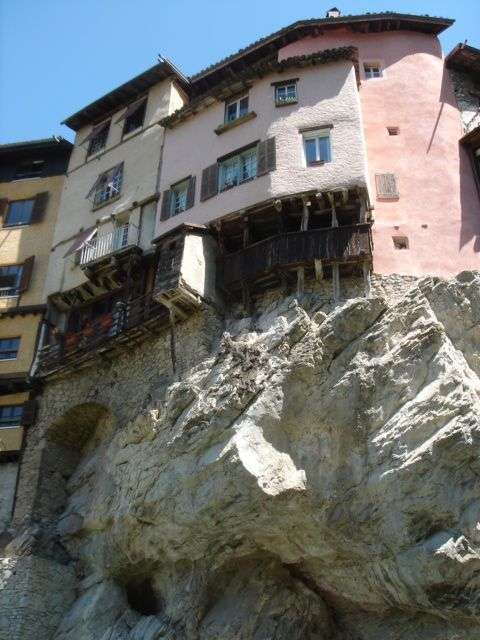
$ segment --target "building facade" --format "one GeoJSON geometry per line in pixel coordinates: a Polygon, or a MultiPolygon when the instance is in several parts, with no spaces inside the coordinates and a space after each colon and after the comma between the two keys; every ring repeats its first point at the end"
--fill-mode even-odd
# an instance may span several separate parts
{"type": "Polygon", "coordinates": [[[30,375],[46,306],[43,292],[62,187],[72,145],[63,139],[52,139],[0,145],[0,213],[1,217],[0,240],[0,443],[0,532],[8,522],[11,514],[17,474],[17,459],[23,443],[23,429],[33,418],[32,382],[30,375]]]}

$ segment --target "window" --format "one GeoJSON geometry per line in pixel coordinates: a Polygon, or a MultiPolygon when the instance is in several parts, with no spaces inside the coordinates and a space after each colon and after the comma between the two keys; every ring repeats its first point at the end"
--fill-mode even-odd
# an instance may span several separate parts
{"type": "Polygon", "coordinates": [[[225,117],[225,123],[231,122],[248,114],[249,102],[248,95],[241,98],[232,102],[226,104],[225,117]]]}
{"type": "Polygon", "coordinates": [[[147,99],[143,99],[135,103],[129,107],[124,115],[124,119],[123,136],[143,126],[146,110],[147,99]]]}
{"type": "Polygon", "coordinates": [[[172,193],[170,203],[170,207],[171,209],[170,214],[171,216],[179,214],[187,209],[187,196],[188,192],[189,180],[187,179],[177,184],[172,187],[172,193]]]}
{"type": "Polygon", "coordinates": [[[366,79],[381,78],[383,74],[381,66],[379,63],[364,63],[364,73],[366,79]]]}
{"type": "Polygon", "coordinates": [[[16,296],[19,292],[21,278],[23,266],[21,265],[11,265],[7,266],[0,266],[0,297],[16,296]]]}
{"type": "Polygon", "coordinates": [[[34,160],[23,163],[17,167],[14,175],[14,179],[23,179],[39,177],[43,175],[45,166],[45,160],[34,160]]]}
{"type": "Polygon", "coordinates": [[[120,195],[123,177],[123,163],[114,167],[108,171],[100,175],[89,194],[90,197],[92,190],[94,193],[94,206],[98,206],[120,195]]]}
{"type": "Polygon", "coordinates": [[[391,127],[387,127],[387,129],[389,136],[396,136],[400,134],[400,128],[397,126],[389,126],[391,127]]]}
{"type": "Polygon", "coordinates": [[[0,338],[0,360],[11,360],[16,359],[19,348],[20,342],[20,338],[0,338]]]}
{"type": "Polygon", "coordinates": [[[222,191],[255,178],[257,174],[257,149],[256,146],[220,162],[219,181],[219,189],[222,191]]]}
{"type": "Polygon", "coordinates": [[[22,419],[23,409],[23,405],[6,405],[4,406],[0,406],[0,428],[20,426],[22,419]]]}
{"type": "Polygon", "coordinates": [[[383,173],[381,174],[375,174],[375,178],[377,193],[377,198],[389,200],[395,200],[399,198],[399,192],[398,188],[397,181],[395,174],[387,173],[383,173]]]}
{"type": "Polygon", "coordinates": [[[404,236],[393,236],[392,238],[394,246],[395,249],[400,250],[405,250],[409,248],[409,244],[408,237],[404,236]]]}
{"type": "Polygon", "coordinates": [[[9,203],[8,209],[4,223],[4,226],[26,225],[30,224],[35,200],[31,199],[29,200],[25,200],[13,201],[9,203]]]}
{"type": "Polygon", "coordinates": [[[326,129],[308,132],[303,133],[305,156],[307,166],[313,166],[326,163],[331,161],[330,131],[326,129]]]}
{"type": "Polygon", "coordinates": [[[275,99],[276,105],[291,104],[297,102],[297,82],[292,82],[290,83],[286,83],[275,87],[275,99]]]}
{"type": "Polygon", "coordinates": [[[89,143],[87,155],[88,156],[92,155],[102,150],[106,146],[109,130],[109,121],[97,126],[93,129],[88,139],[89,143]]]}

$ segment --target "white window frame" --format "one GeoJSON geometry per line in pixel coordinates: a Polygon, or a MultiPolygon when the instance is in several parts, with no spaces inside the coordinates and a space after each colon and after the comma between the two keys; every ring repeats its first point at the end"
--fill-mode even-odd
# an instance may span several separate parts
{"type": "Polygon", "coordinates": [[[384,69],[382,63],[379,61],[363,61],[363,73],[365,80],[381,80],[384,76],[384,69]],[[377,68],[378,70],[378,76],[371,70],[377,68]],[[369,69],[367,72],[367,68],[369,69]]]}
{"type": "Polygon", "coordinates": [[[257,146],[254,146],[224,160],[219,162],[219,191],[224,191],[241,184],[252,180],[257,177],[257,146]],[[245,177],[245,171],[251,163],[254,167],[254,171],[249,171],[245,177]],[[231,177],[227,180],[228,175],[233,176],[233,180],[231,177]]]}
{"type": "Polygon", "coordinates": [[[296,81],[292,82],[278,85],[275,86],[275,103],[278,105],[289,104],[293,104],[298,102],[298,89],[297,82],[296,81]],[[279,98],[279,90],[285,89],[286,94],[284,98],[279,98]],[[293,96],[289,97],[288,94],[288,90],[293,87],[293,96]]]}
{"type": "Polygon", "coordinates": [[[95,208],[107,203],[120,195],[123,181],[123,164],[114,167],[105,172],[100,175],[95,188],[93,199],[93,206],[95,208]]]}
{"type": "Polygon", "coordinates": [[[235,100],[228,102],[226,102],[225,107],[225,113],[224,120],[225,124],[235,121],[241,117],[243,117],[249,113],[249,94],[245,94],[235,100]],[[236,117],[229,119],[228,115],[230,106],[235,106],[235,116],[236,117]],[[247,101],[246,111],[243,114],[241,111],[240,103],[246,99],[247,101]]]}
{"type": "Polygon", "coordinates": [[[187,207],[188,190],[189,186],[190,179],[185,179],[171,187],[170,210],[170,217],[174,216],[186,211],[187,207]]]}
{"type": "Polygon", "coordinates": [[[305,166],[308,167],[312,167],[332,162],[332,149],[331,128],[320,128],[312,131],[304,131],[302,134],[302,139],[304,156],[305,166]],[[316,158],[315,163],[309,164],[307,154],[307,147],[306,142],[309,140],[315,140],[316,158]],[[323,161],[320,156],[320,148],[319,139],[322,138],[326,138],[329,143],[329,158],[323,161]]]}

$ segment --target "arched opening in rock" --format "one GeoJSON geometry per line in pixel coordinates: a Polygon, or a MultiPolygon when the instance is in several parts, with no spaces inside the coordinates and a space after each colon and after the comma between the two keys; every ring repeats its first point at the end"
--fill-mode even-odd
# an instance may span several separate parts
{"type": "Polygon", "coordinates": [[[125,588],[128,602],[130,607],[137,612],[146,616],[151,615],[155,615],[161,612],[163,608],[163,604],[162,600],[156,592],[153,585],[151,577],[137,577],[132,579],[125,584],[125,588]]]}

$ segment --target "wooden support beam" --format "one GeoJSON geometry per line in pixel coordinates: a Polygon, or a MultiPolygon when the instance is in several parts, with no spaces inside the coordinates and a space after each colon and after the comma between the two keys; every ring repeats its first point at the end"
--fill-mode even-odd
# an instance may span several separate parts
{"type": "Polygon", "coordinates": [[[339,266],[336,262],[332,266],[332,276],[333,294],[333,298],[336,303],[340,298],[341,291],[340,290],[340,279],[339,266]]]}
{"type": "Polygon", "coordinates": [[[315,259],[314,263],[315,265],[315,277],[318,282],[322,281],[324,277],[322,261],[319,259],[315,259]]]}
{"type": "Polygon", "coordinates": [[[248,216],[244,216],[243,219],[243,247],[245,248],[248,246],[250,233],[249,232],[249,220],[248,216]]]}
{"type": "Polygon", "coordinates": [[[300,231],[306,231],[308,230],[309,218],[309,208],[311,204],[310,200],[306,198],[302,198],[302,205],[303,203],[301,222],[300,227],[300,231]]]}
{"type": "Polygon", "coordinates": [[[332,227],[338,227],[338,221],[336,213],[335,200],[335,194],[332,192],[328,192],[328,198],[330,202],[331,206],[332,223],[332,227]]]}
{"type": "Polygon", "coordinates": [[[305,271],[304,267],[298,267],[297,270],[297,295],[298,297],[302,297],[304,293],[304,292],[305,271]]]}

